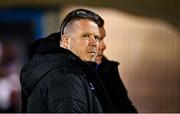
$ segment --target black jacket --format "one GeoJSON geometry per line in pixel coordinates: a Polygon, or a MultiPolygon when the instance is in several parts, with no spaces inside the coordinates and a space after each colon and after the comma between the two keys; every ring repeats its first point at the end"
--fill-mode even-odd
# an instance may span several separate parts
{"type": "Polygon", "coordinates": [[[86,63],[82,61],[75,55],[71,52],[65,49],[59,47],[58,43],[56,44],[55,38],[51,35],[47,38],[38,40],[31,46],[30,53],[30,59],[28,63],[24,67],[21,71],[20,79],[22,88],[22,108],[23,112],[114,112],[112,104],[95,70],[96,64],[92,63],[86,63]]]}
{"type": "Polygon", "coordinates": [[[135,107],[133,105],[128,96],[127,91],[120,77],[120,75],[118,71],[118,67],[119,63],[118,62],[110,61],[104,57],[101,64],[98,65],[97,70],[100,77],[104,85],[106,90],[107,90],[108,94],[110,97],[111,101],[112,101],[115,108],[116,108],[117,112],[126,113],[137,113],[137,111],[135,107]]]}

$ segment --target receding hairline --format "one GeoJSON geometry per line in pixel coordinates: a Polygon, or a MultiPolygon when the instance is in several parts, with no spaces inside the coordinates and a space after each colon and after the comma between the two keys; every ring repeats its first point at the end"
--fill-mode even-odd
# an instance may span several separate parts
{"type": "MultiPolygon", "coordinates": [[[[86,18],[81,19],[83,18],[78,18],[80,19],[75,19],[70,21],[65,25],[64,30],[64,34],[68,34],[75,28],[72,27],[75,22],[82,20],[88,20],[92,22],[93,22],[98,26],[98,24],[94,21],[92,19],[86,18]]],[[[99,28],[100,27],[98,27],[98,28],[99,28]]]]}

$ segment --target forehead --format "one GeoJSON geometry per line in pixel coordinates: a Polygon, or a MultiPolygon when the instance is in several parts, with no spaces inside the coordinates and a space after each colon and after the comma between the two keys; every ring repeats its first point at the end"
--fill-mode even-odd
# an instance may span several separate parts
{"type": "Polygon", "coordinates": [[[99,29],[100,35],[100,37],[104,38],[106,35],[105,28],[104,27],[100,27],[99,29]]]}

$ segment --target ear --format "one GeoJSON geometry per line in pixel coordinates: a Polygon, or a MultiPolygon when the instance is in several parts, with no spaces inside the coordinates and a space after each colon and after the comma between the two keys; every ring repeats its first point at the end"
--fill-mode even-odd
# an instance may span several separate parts
{"type": "Polygon", "coordinates": [[[61,37],[60,46],[67,49],[69,48],[69,37],[66,35],[62,35],[61,37]]]}

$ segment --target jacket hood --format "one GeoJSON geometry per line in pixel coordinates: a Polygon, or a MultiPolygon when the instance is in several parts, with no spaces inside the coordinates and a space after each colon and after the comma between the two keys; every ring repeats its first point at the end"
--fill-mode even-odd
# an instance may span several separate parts
{"type": "Polygon", "coordinates": [[[35,54],[40,54],[44,55],[42,54],[52,53],[56,52],[59,47],[60,35],[60,34],[58,31],[57,33],[53,33],[47,37],[46,38],[42,38],[35,41],[29,46],[28,55],[30,60],[35,54]]]}
{"type": "Polygon", "coordinates": [[[64,65],[66,61],[62,61],[67,55],[71,55],[72,57],[76,57],[69,50],[59,47],[59,41],[58,37],[59,33],[55,33],[53,34],[52,34],[46,38],[41,39],[37,40],[31,45],[29,47],[29,60],[27,64],[22,68],[21,73],[20,79],[23,93],[25,93],[26,96],[30,95],[33,89],[41,78],[49,71],[54,68],[57,67],[64,65]]]}

